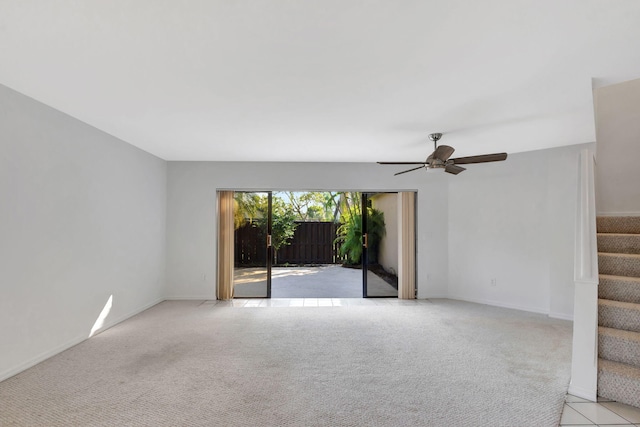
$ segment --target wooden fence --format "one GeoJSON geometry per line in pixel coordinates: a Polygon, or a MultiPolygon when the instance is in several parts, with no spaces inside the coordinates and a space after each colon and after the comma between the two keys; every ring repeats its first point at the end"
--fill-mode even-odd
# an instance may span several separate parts
{"type": "MultiPolygon", "coordinates": [[[[342,259],[339,254],[339,244],[335,244],[336,230],[339,225],[331,222],[296,222],[297,226],[293,237],[287,245],[283,245],[277,252],[274,264],[331,264],[342,263],[342,259]]],[[[255,224],[248,223],[235,231],[235,266],[266,265],[266,238],[255,224]]]]}
{"type": "Polygon", "coordinates": [[[266,238],[256,223],[248,222],[234,231],[234,263],[236,267],[241,266],[266,266],[266,238]]]}

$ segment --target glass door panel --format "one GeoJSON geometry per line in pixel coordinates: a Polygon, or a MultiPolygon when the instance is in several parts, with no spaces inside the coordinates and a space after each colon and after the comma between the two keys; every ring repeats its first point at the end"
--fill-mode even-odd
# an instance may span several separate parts
{"type": "Polygon", "coordinates": [[[363,193],[361,210],[363,219],[362,227],[363,231],[363,297],[382,297],[393,298],[398,296],[398,204],[398,193],[363,193]]]}
{"type": "Polygon", "coordinates": [[[234,298],[270,298],[271,290],[271,260],[272,256],[271,239],[271,211],[272,197],[271,192],[234,192],[234,203],[234,298]]]}

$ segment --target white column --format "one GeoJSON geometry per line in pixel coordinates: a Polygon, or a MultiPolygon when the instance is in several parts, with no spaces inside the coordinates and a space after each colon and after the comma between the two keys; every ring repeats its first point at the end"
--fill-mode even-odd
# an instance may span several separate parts
{"type": "Polygon", "coordinates": [[[569,388],[569,393],[595,402],[597,397],[598,329],[598,264],[596,222],[595,193],[594,182],[595,178],[594,157],[592,150],[584,149],[580,155],[580,161],[578,187],[578,202],[576,224],[574,270],[575,291],[574,304],[573,344],[571,381],[569,388]]]}

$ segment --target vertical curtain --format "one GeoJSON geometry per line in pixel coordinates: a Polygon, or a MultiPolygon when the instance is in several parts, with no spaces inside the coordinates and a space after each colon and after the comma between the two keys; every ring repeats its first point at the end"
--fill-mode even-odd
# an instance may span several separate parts
{"type": "Polygon", "coordinates": [[[398,226],[399,230],[398,249],[399,264],[398,283],[398,298],[403,299],[415,299],[415,273],[416,269],[415,262],[415,192],[401,192],[397,194],[399,198],[398,209],[398,226]]]}
{"type": "Polygon", "coordinates": [[[234,248],[234,191],[220,191],[218,194],[218,265],[217,288],[217,298],[221,300],[233,299],[234,248]]]}

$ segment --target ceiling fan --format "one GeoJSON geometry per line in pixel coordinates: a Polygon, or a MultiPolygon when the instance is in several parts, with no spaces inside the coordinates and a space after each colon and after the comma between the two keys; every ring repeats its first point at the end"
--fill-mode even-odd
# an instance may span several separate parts
{"type": "Polygon", "coordinates": [[[458,165],[462,164],[469,164],[502,161],[507,158],[507,153],[499,153],[473,156],[456,158],[450,158],[454,151],[454,148],[444,145],[437,146],[437,142],[442,138],[442,133],[433,133],[429,135],[429,139],[434,142],[434,152],[423,162],[378,162],[378,164],[395,165],[420,165],[420,166],[403,171],[394,174],[394,176],[402,174],[423,168],[428,169],[444,169],[445,172],[456,175],[467,169],[458,165]]]}

